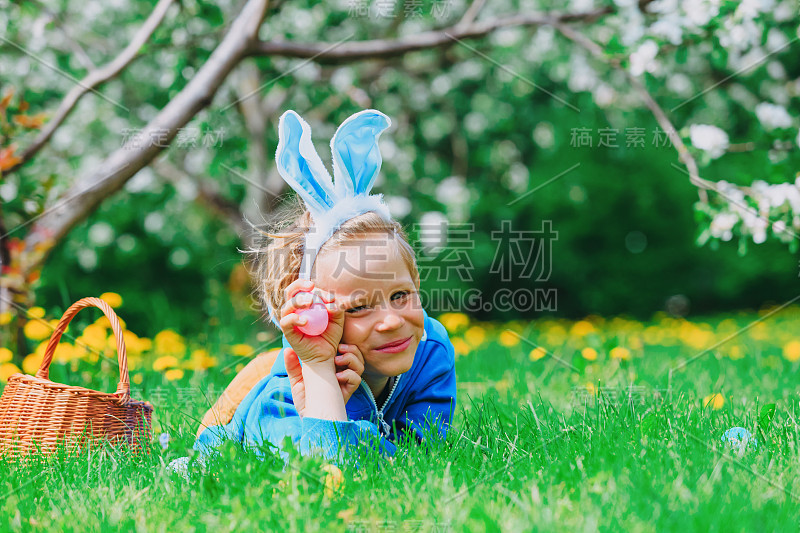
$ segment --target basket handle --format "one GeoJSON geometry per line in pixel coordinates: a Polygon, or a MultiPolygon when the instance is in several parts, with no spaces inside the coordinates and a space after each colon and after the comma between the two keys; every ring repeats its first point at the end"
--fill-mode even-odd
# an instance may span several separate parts
{"type": "Polygon", "coordinates": [[[57,346],[63,333],[74,316],[82,309],[89,307],[96,307],[102,310],[109,321],[116,339],[116,343],[120,373],[120,380],[115,393],[120,395],[118,400],[121,405],[126,405],[130,399],[130,386],[126,350],[121,326],[116,314],[104,300],[94,297],[86,297],[76,302],[66,310],[52,334],[44,354],[43,360],[36,374],[37,378],[49,379],[49,368],[57,346]]]}

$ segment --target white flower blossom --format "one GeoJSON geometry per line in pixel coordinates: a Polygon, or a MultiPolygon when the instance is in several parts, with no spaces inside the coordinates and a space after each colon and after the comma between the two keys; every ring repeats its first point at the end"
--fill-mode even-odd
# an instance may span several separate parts
{"type": "Polygon", "coordinates": [[[774,222],[772,226],[772,228],[773,232],[777,235],[779,235],[783,233],[787,230],[787,226],[785,222],[783,220],[779,220],[775,222],[774,222]]]}
{"type": "Polygon", "coordinates": [[[437,187],[435,195],[438,201],[446,205],[468,203],[470,196],[469,190],[465,187],[464,179],[458,176],[451,176],[441,181],[437,187]]]}
{"type": "Polygon", "coordinates": [[[679,45],[683,39],[683,30],[681,17],[677,15],[665,15],[650,26],[650,33],[654,36],[664,38],[674,45],[679,45]]]}
{"type": "Polygon", "coordinates": [[[789,41],[782,31],[777,28],[771,28],[768,32],[767,36],[766,47],[770,53],[774,53],[786,47],[789,41]]]}
{"type": "Polygon", "coordinates": [[[765,242],[767,237],[767,229],[769,224],[763,215],[758,217],[751,218],[750,230],[755,244],[760,244],[765,242]]]}
{"type": "Polygon", "coordinates": [[[737,22],[733,17],[729,17],[724,20],[722,27],[717,32],[720,44],[724,48],[731,50],[745,50],[759,43],[764,29],[751,19],[747,19],[737,22]]]}
{"type": "Polygon", "coordinates": [[[695,26],[704,26],[710,22],[712,18],[718,15],[720,7],[720,0],[683,0],[682,7],[686,14],[686,18],[688,22],[695,26]]]}
{"type": "Polygon", "coordinates": [[[639,46],[637,50],[630,55],[630,72],[635,76],[639,76],[646,72],[654,73],[657,69],[658,65],[655,59],[658,53],[658,46],[654,40],[647,40],[639,46]]]}
{"type": "Polygon", "coordinates": [[[755,107],[755,112],[758,119],[764,128],[768,131],[778,128],[789,128],[792,124],[792,118],[788,113],[786,109],[782,106],[766,102],[762,102],[755,107]]]}
{"type": "Polygon", "coordinates": [[[683,73],[678,72],[670,76],[666,81],[666,85],[668,89],[681,96],[690,96],[692,93],[692,86],[691,79],[683,73]]]}
{"type": "Polygon", "coordinates": [[[742,0],[739,4],[735,12],[735,16],[747,19],[752,19],[756,17],[761,13],[769,12],[773,7],[775,3],[771,0],[742,0]]]}
{"type": "Polygon", "coordinates": [[[429,255],[435,255],[439,253],[447,243],[448,225],[448,219],[443,213],[435,211],[423,213],[418,224],[420,230],[419,241],[422,246],[422,251],[429,255]]]}
{"type": "Polygon", "coordinates": [[[734,213],[718,213],[713,219],[710,225],[710,232],[712,236],[727,241],[732,237],[732,229],[739,220],[739,216],[734,213]]]}
{"type": "Polygon", "coordinates": [[[729,138],[726,132],[719,128],[711,125],[694,124],[690,126],[690,134],[691,144],[695,147],[708,153],[711,158],[715,159],[723,155],[729,146],[729,138]]]}
{"type": "Polygon", "coordinates": [[[568,82],[569,89],[574,92],[589,91],[593,89],[597,83],[597,77],[594,71],[583,55],[573,54],[570,61],[570,76],[568,82]]]}
{"type": "Polygon", "coordinates": [[[411,201],[407,198],[402,196],[388,196],[385,198],[391,214],[394,218],[401,219],[408,215],[412,209],[411,201]]]}

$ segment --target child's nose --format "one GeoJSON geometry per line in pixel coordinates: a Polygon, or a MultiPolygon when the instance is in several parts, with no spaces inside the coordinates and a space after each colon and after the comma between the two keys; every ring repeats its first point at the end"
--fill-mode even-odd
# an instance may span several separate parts
{"type": "Polygon", "coordinates": [[[385,313],[381,321],[379,322],[378,327],[379,331],[385,331],[399,328],[404,322],[402,317],[392,310],[385,311],[385,313]]]}

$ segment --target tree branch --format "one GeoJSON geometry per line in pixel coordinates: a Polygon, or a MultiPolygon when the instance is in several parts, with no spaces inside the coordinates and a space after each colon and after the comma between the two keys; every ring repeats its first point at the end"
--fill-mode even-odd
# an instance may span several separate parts
{"type": "Polygon", "coordinates": [[[259,41],[255,43],[250,51],[250,55],[261,55],[311,59],[320,63],[334,63],[365,59],[379,59],[392,57],[419,50],[451,45],[461,39],[478,38],[504,27],[549,25],[577,21],[592,21],[615,10],[611,6],[581,13],[542,13],[522,14],[485,21],[469,22],[467,17],[449,28],[428,31],[395,39],[378,39],[352,42],[334,43],[325,42],[297,43],[279,41],[267,42],[259,41]]]}
{"type": "Polygon", "coordinates": [[[45,125],[31,144],[21,152],[19,162],[5,171],[5,175],[17,169],[31,159],[48,141],[83,96],[105,82],[117,76],[135,58],[142,47],[149,39],[155,30],[163,20],[168,9],[175,0],[160,0],[153,11],[128,45],[119,55],[110,62],[99,68],[92,70],[76,85],[69,91],[59,106],[54,117],[45,125]]]}
{"type": "Polygon", "coordinates": [[[469,7],[461,19],[456,26],[465,26],[467,27],[473,23],[476,19],[480,11],[486,3],[486,0],[474,0],[469,7]]]}
{"type": "Polygon", "coordinates": [[[31,263],[41,264],[54,245],[77,224],[88,216],[103,200],[118,190],[137,172],[152,161],[165,148],[185,124],[202,109],[208,106],[219,88],[232,70],[246,55],[257,39],[258,31],[267,9],[268,0],[248,0],[221,42],[194,77],[141,131],[142,144],[134,146],[126,145],[114,151],[100,164],[98,170],[84,179],[76,182],[51,205],[35,223],[25,240],[26,252],[36,250],[36,256],[31,263]]]}
{"type": "Polygon", "coordinates": [[[661,127],[665,132],[678,153],[680,161],[686,166],[692,185],[698,188],[699,199],[704,203],[708,202],[706,190],[716,190],[715,184],[700,177],[697,164],[695,160],[667,116],[638,78],[631,74],[629,70],[623,67],[619,60],[607,58],[599,45],[566,25],[556,22],[552,25],[564,36],[588,51],[597,59],[609,65],[623,73],[628,81],[642,99],[645,105],[652,113],[661,127]]]}

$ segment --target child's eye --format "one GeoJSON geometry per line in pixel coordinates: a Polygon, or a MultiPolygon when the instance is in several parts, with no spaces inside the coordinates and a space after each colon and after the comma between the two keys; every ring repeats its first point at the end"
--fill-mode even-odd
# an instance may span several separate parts
{"type": "Polygon", "coordinates": [[[346,312],[351,314],[356,313],[365,309],[369,306],[365,305],[362,305],[360,306],[354,307],[346,310],[346,312]]]}
{"type": "Polygon", "coordinates": [[[406,290],[402,290],[404,291],[399,291],[393,294],[391,298],[393,300],[399,300],[406,297],[410,295],[410,291],[406,290]]]}

